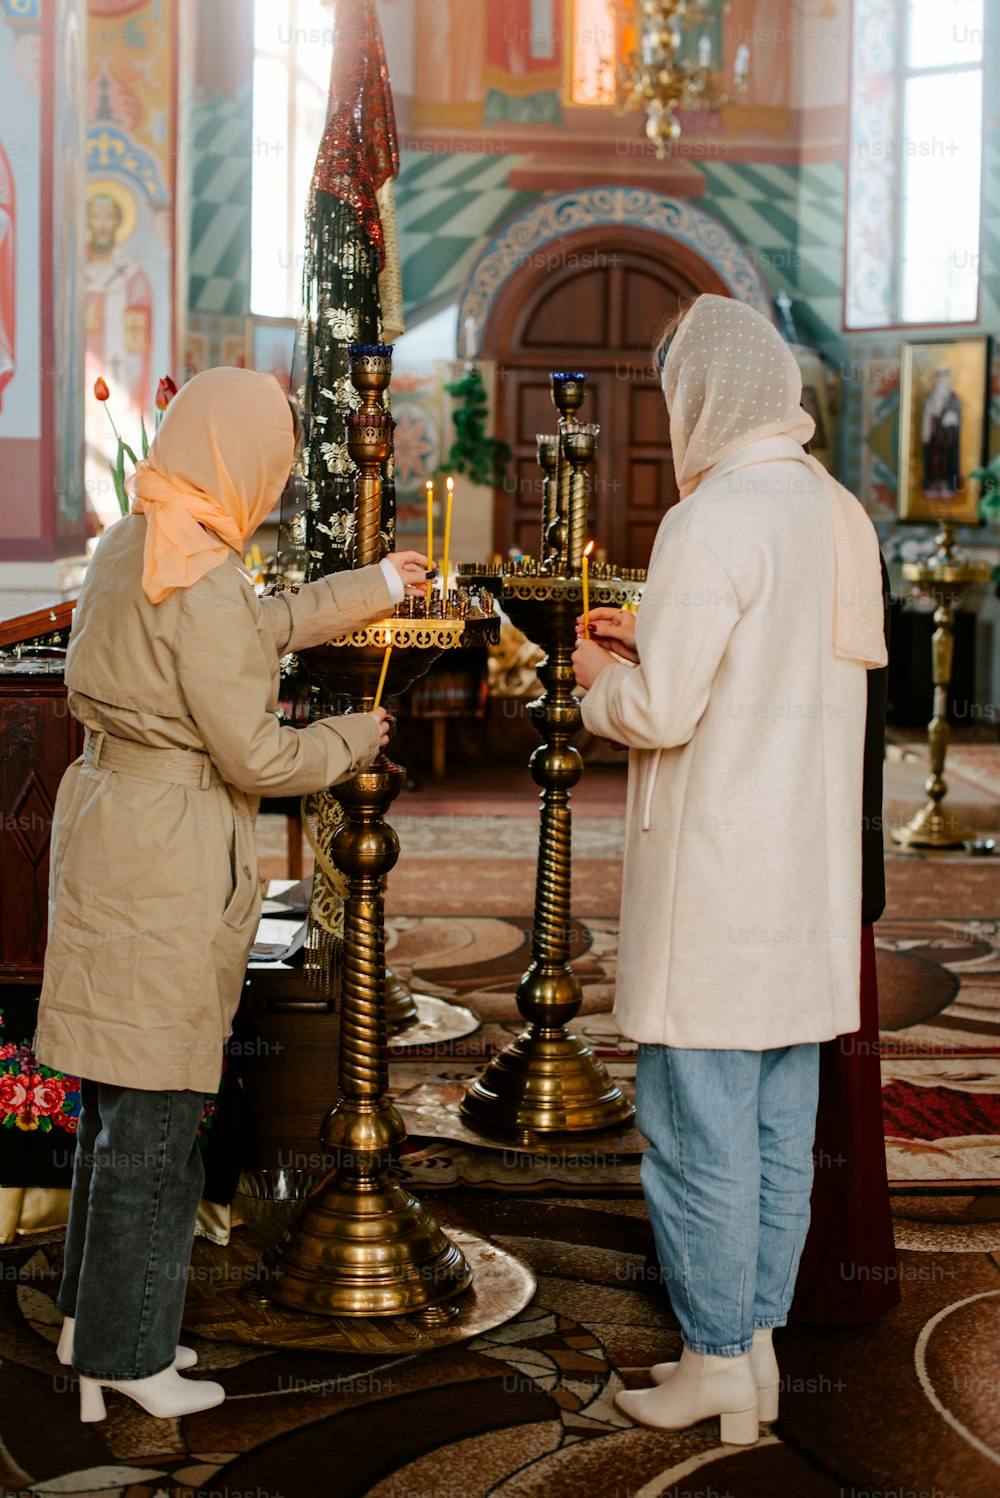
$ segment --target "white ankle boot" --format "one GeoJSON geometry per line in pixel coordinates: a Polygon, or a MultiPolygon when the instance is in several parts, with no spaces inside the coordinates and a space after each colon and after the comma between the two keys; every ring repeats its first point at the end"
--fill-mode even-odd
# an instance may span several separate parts
{"type": "MultiPolygon", "coordinates": [[[[761,1421],[771,1423],[778,1419],[779,1405],[780,1374],[773,1346],[771,1328],[756,1328],[753,1334],[753,1343],[749,1353],[750,1363],[757,1389],[759,1417],[761,1421]]],[[[680,1365],[676,1362],[665,1362],[654,1365],[650,1370],[650,1375],[657,1384],[665,1382],[680,1365]]]]}
{"type": "Polygon", "coordinates": [[[669,1430],[685,1429],[715,1415],[720,1417],[721,1441],[726,1444],[751,1445],[759,1439],[757,1394],[749,1353],[732,1358],[697,1354],[685,1346],[680,1361],[662,1383],[650,1389],[621,1391],[615,1397],[615,1406],[635,1422],[654,1429],[669,1430]]]}
{"type": "MultiPolygon", "coordinates": [[[[56,1350],[57,1359],[63,1364],[72,1365],[74,1318],[65,1317],[63,1322],[56,1350]]],[[[182,1345],[177,1345],[174,1366],[178,1371],[192,1367],[198,1362],[198,1355],[195,1350],[182,1345]]]]}
{"type": "Polygon", "coordinates": [[[96,1380],[80,1375],[80,1417],[82,1422],[95,1422],[103,1419],[106,1413],[103,1391],[107,1389],[121,1392],[136,1402],[149,1414],[158,1418],[176,1418],[220,1405],[225,1397],[225,1389],[217,1383],[182,1379],[174,1366],[139,1380],[96,1380]]]}

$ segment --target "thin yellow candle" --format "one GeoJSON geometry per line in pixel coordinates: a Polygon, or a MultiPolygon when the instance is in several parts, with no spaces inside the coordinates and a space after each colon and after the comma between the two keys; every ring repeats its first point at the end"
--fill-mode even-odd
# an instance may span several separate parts
{"type": "Polygon", "coordinates": [[[583,608],[584,635],[589,636],[590,629],[589,584],[589,566],[590,556],[595,544],[592,539],[585,548],[582,558],[583,608]]]}
{"type": "Polygon", "coordinates": [[[428,570],[431,569],[433,554],[433,518],[434,496],[434,484],[432,479],[428,479],[425,484],[427,501],[427,548],[428,570]]]}
{"type": "Polygon", "coordinates": [[[447,498],[442,566],[442,600],[447,599],[450,558],[451,529],[454,492],[454,479],[450,476],[447,480],[447,498]]]}
{"type": "Polygon", "coordinates": [[[377,710],[381,704],[381,700],[392,649],[392,642],[391,631],[386,627],[385,634],[385,641],[386,647],[372,711],[377,710]]]}

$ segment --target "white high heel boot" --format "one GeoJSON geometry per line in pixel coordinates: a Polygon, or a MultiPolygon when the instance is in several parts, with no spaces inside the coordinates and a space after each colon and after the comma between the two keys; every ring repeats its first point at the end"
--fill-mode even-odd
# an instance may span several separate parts
{"type": "Polygon", "coordinates": [[[757,1394],[749,1354],[727,1357],[697,1354],[685,1346],[680,1361],[665,1381],[650,1389],[621,1391],[614,1397],[615,1406],[635,1422],[654,1429],[669,1430],[685,1429],[715,1415],[719,1415],[721,1440],[724,1444],[749,1445],[756,1443],[759,1434],[757,1394]]]}
{"type": "Polygon", "coordinates": [[[214,1382],[182,1379],[174,1366],[139,1380],[97,1380],[80,1375],[80,1417],[83,1422],[101,1421],[106,1415],[103,1393],[105,1389],[121,1392],[135,1401],[149,1414],[158,1418],[176,1418],[214,1407],[222,1403],[225,1397],[224,1387],[214,1382]]]}
{"type": "MultiPolygon", "coordinates": [[[[57,1359],[64,1365],[72,1365],[74,1318],[65,1317],[63,1322],[56,1350],[57,1359]]],[[[174,1367],[180,1371],[194,1366],[198,1361],[198,1355],[195,1350],[179,1344],[176,1349],[174,1367]]]]}
{"type": "MultiPolygon", "coordinates": [[[[779,1411],[780,1374],[773,1346],[773,1330],[769,1328],[755,1328],[753,1335],[753,1342],[749,1353],[750,1363],[757,1389],[759,1417],[762,1422],[771,1423],[778,1419],[779,1411]]],[[[677,1362],[665,1362],[654,1365],[650,1370],[650,1375],[656,1384],[663,1384],[679,1366],[677,1362]]]]}

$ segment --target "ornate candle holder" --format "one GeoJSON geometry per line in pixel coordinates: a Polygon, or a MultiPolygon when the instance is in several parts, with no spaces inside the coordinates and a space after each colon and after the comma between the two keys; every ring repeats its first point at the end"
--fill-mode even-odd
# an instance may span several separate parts
{"type": "Polygon", "coordinates": [[[929,802],[902,828],[892,832],[893,840],[900,845],[942,849],[957,848],[976,835],[941,805],[948,791],[944,773],[950,735],[947,714],[954,648],[954,612],[969,589],[988,580],[990,565],[955,555],[956,542],[952,522],[943,521],[937,538],[938,551],[924,562],[903,564],[903,577],[915,585],[917,593],[933,597],[936,602],[932,654],[934,692],[933,715],[927,727],[931,773],[925,784],[929,802]]]}
{"type": "MultiPolygon", "coordinates": [[[[296,1310],[334,1317],[378,1317],[416,1313],[433,1324],[460,1314],[453,1301],[472,1281],[466,1258],[414,1196],[389,1176],[406,1137],[402,1119],[388,1098],[388,1006],[384,927],[384,887],[399,854],[398,838],[384,817],[404,782],[404,771],[381,752],[373,764],[332,788],[345,816],[332,837],[332,859],[346,880],[338,1100],[326,1116],[320,1138],[337,1163],[283,1239],[261,1260],[268,1298],[296,1310]]],[[[427,607],[424,597],[400,604],[393,617],[298,654],[304,669],[348,712],[372,711],[385,658],[387,632],[392,645],[384,685],[386,697],[399,696],[446,648],[497,641],[499,622],[492,596],[461,589],[427,607]]],[[[391,349],[359,347],[351,350],[353,382],[364,398],[363,408],[348,417],[348,448],[359,470],[354,566],[366,565],[380,559],[381,469],[390,452],[393,423],[377,399],[388,384],[391,349]]]]}
{"type": "MultiPolygon", "coordinates": [[[[528,710],[543,743],[530,760],[531,775],[541,790],[541,814],[531,962],[519,985],[516,1002],[528,1028],[490,1063],[466,1092],[460,1109],[471,1124],[506,1135],[529,1147],[542,1135],[609,1129],[628,1121],[634,1109],[600,1061],[567,1027],[579,1010],[583,991],[570,965],[571,843],[571,791],[582,775],[582,758],[570,742],[582,724],[572,664],[577,618],[583,611],[582,555],[587,531],[589,480],[585,470],[595,455],[598,427],[571,420],[583,401],[583,375],[553,374],[553,398],[560,412],[557,510],[547,495],[546,555],[541,565],[530,557],[503,567],[459,566],[459,582],[496,588],[513,623],[547,652],[537,672],[546,692],[528,710]]],[[[590,598],[592,605],[630,606],[638,597],[646,574],[621,572],[597,563],[591,571],[590,598]]],[[[551,449],[539,439],[540,460],[550,483],[551,449]]]]}

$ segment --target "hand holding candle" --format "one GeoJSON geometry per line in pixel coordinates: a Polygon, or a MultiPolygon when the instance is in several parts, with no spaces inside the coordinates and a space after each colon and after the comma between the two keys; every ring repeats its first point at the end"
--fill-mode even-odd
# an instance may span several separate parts
{"type": "Polygon", "coordinates": [[[385,643],[386,647],[372,711],[376,711],[380,706],[392,649],[392,638],[390,629],[386,627],[385,634],[385,643]]]}
{"type": "Polygon", "coordinates": [[[583,552],[582,561],[583,609],[583,633],[585,638],[590,636],[589,578],[589,568],[590,556],[594,548],[594,541],[591,540],[583,552]]]}

